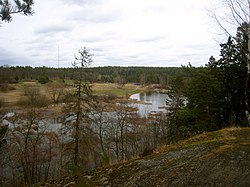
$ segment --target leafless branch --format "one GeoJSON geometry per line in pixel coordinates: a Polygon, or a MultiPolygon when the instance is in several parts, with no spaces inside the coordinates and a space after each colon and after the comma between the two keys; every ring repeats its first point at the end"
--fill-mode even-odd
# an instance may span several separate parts
{"type": "Polygon", "coordinates": [[[233,37],[229,32],[222,24],[215,13],[215,12],[210,11],[211,15],[211,17],[215,20],[217,24],[223,31],[223,32],[229,36],[233,37]]]}
{"type": "MultiPolygon", "coordinates": [[[[238,7],[231,1],[233,0],[228,0],[228,5],[230,9],[232,15],[234,19],[237,23],[239,25],[243,22],[247,21],[245,20],[244,20],[239,11],[238,12],[236,8],[238,7]]],[[[245,11],[241,11],[243,12],[243,16],[245,11]]],[[[236,3],[239,4],[238,0],[236,3]]]]}
{"type": "MultiPolygon", "coordinates": [[[[243,13],[244,18],[245,16],[245,21],[247,21],[249,16],[249,15],[245,9],[244,11],[244,9],[240,3],[238,2],[236,2],[238,6],[243,13]]],[[[250,3],[250,1],[247,2],[250,3]]]]}

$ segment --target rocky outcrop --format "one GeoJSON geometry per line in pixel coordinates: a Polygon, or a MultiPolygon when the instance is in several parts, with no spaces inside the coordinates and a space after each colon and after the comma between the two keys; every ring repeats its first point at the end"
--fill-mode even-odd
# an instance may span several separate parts
{"type": "Polygon", "coordinates": [[[232,128],[228,129],[224,129],[219,131],[202,134],[174,145],[162,147],[149,156],[110,167],[84,173],[77,177],[68,178],[67,182],[63,183],[61,178],[58,183],[54,181],[45,185],[48,186],[78,186],[106,186],[115,187],[122,186],[130,187],[143,186],[141,187],[172,186],[224,186],[228,187],[232,186],[250,186],[250,128],[232,128]]]}

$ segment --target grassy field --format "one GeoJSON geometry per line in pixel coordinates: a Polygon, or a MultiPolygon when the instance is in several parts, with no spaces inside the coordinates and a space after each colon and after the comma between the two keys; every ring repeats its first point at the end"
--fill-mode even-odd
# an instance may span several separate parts
{"type": "MultiPolygon", "coordinates": [[[[48,90],[48,85],[38,84],[40,83],[34,82],[22,82],[22,83],[10,85],[11,90],[10,88],[6,91],[0,91],[0,99],[4,101],[4,103],[8,106],[13,106],[17,104],[21,99],[25,99],[24,89],[28,87],[38,87],[42,95],[46,95],[49,99],[48,90]]],[[[117,84],[111,83],[96,83],[92,84],[92,89],[95,95],[96,94],[107,94],[125,98],[128,97],[133,94],[143,92],[147,90],[145,87],[141,87],[137,85],[131,84],[127,84],[121,87],[120,88],[117,84]]],[[[68,86],[66,90],[73,90],[73,87],[68,86]]]]}
{"type": "Polygon", "coordinates": [[[24,87],[29,87],[38,86],[37,83],[33,82],[25,82],[18,84],[14,84],[8,85],[7,89],[5,91],[1,90],[0,93],[0,99],[3,100],[6,105],[16,105],[20,100],[25,98],[24,91],[24,87]]]}
{"type": "Polygon", "coordinates": [[[122,87],[120,87],[116,84],[110,83],[97,83],[93,84],[93,87],[92,87],[95,94],[113,94],[119,97],[128,97],[133,94],[143,92],[147,90],[145,87],[141,87],[137,85],[131,84],[127,84],[122,87]]]}

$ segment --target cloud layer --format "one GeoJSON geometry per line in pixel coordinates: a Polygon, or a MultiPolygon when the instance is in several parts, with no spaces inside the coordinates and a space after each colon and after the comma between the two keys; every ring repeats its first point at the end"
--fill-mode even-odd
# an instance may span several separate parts
{"type": "Polygon", "coordinates": [[[164,0],[96,0],[57,0],[51,1],[37,1],[35,5],[35,15],[31,17],[25,17],[21,16],[15,17],[12,23],[5,24],[0,29],[1,34],[0,41],[4,50],[0,54],[0,64],[42,66],[57,67],[59,61],[59,66],[71,66],[74,56],[81,47],[85,46],[90,49],[94,56],[93,66],[111,66],[115,65],[124,66],[178,66],[190,62],[197,67],[205,64],[210,55],[214,55],[218,54],[219,47],[214,38],[214,31],[209,23],[206,10],[209,4],[209,0],[200,1],[194,0],[187,1],[185,0],[174,1],[164,0]],[[9,58],[10,53],[6,51],[11,51],[12,55],[21,57],[18,59],[9,58]]]}

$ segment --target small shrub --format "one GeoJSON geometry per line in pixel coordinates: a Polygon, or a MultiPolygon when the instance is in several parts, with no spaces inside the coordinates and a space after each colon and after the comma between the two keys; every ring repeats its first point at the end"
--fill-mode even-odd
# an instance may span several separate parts
{"type": "Polygon", "coordinates": [[[17,89],[13,86],[9,86],[8,89],[10,91],[15,90],[17,89]]]}
{"type": "Polygon", "coordinates": [[[48,99],[45,95],[39,95],[39,96],[33,99],[28,98],[20,99],[18,103],[19,105],[23,106],[38,107],[36,108],[44,107],[48,106],[50,103],[48,99]]]}
{"type": "Polygon", "coordinates": [[[107,99],[113,100],[117,98],[117,95],[113,93],[108,93],[107,95],[107,99]]]}
{"type": "Polygon", "coordinates": [[[0,84],[0,90],[3,92],[7,92],[9,87],[9,84],[7,83],[2,83],[4,84],[0,84]]]}
{"type": "Polygon", "coordinates": [[[147,156],[153,154],[153,149],[147,148],[145,148],[142,153],[141,155],[142,157],[147,156]]]}
{"type": "Polygon", "coordinates": [[[68,170],[71,175],[72,176],[76,176],[80,174],[80,170],[79,166],[74,165],[73,163],[69,163],[68,168],[68,170]]]}
{"type": "Polygon", "coordinates": [[[40,89],[37,87],[24,87],[24,95],[28,97],[35,97],[36,95],[40,95],[40,89]]]}
{"type": "Polygon", "coordinates": [[[66,92],[63,96],[61,100],[61,101],[65,103],[74,102],[76,100],[76,96],[75,93],[71,92],[66,92]]]}
{"type": "Polygon", "coordinates": [[[5,92],[12,91],[10,90],[15,90],[17,89],[13,86],[12,86],[8,83],[2,83],[4,84],[0,84],[0,91],[5,92]]]}
{"type": "Polygon", "coordinates": [[[4,107],[5,103],[5,100],[2,96],[0,99],[0,108],[4,107]]]}
{"type": "Polygon", "coordinates": [[[40,92],[40,89],[36,87],[25,87],[24,90],[24,95],[27,96],[26,98],[19,101],[19,104],[25,106],[42,107],[48,106],[50,103],[48,99],[44,94],[43,96],[40,92]]]}
{"type": "Polygon", "coordinates": [[[50,81],[48,77],[49,76],[41,76],[39,77],[38,78],[38,82],[42,84],[45,84],[49,82],[50,81]]]}
{"type": "Polygon", "coordinates": [[[109,165],[110,158],[109,157],[107,153],[105,152],[101,155],[102,161],[102,163],[104,166],[109,165]]]}

